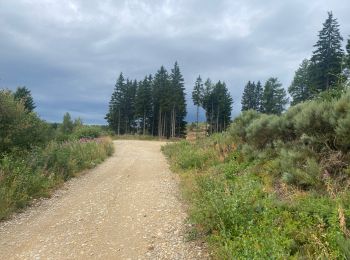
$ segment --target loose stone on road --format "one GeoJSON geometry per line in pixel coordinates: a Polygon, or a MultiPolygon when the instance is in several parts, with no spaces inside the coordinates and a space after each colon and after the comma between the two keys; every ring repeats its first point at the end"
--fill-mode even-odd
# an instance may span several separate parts
{"type": "Polygon", "coordinates": [[[0,259],[208,259],[201,243],[186,241],[186,211],[179,197],[178,185],[175,175],[170,172],[168,165],[159,148],[166,143],[151,141],[121,141],[114,141],[116,153],[102,164],[82,176],[69,181],[49,199],[42,200],[36,205],[15,216],[10,220],[0,223],[0,259]]]}

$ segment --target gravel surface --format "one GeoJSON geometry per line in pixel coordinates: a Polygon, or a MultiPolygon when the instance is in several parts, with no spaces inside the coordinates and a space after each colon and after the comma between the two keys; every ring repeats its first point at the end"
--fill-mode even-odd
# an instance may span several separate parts
{"type": "Polygon", "coordinates": [[[69,181],[49,199],[41,200],[21,214],[15,214],[10,220],[0,223],[0,259],[209,259],[202,242],[186,242],[186,233],[189,228],[186,224],[186,210],[179,197],[177,177],[171,173],[165,159],[160,150],[162,142],[150,141],[129,141],[114,141],[116,153],[105,162],[82,176],[69,181]]]}

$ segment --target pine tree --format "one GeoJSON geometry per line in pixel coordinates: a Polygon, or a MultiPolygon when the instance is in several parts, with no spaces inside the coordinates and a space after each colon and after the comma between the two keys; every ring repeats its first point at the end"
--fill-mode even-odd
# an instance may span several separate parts
{"type": "Polygon", "coordinates": [[[313,53],[313,55],[311,59],[312,63],[312,77],[313,83],[316,87],[318,91],[323,91],[328,89],[334,87],[338,79],[338,76],[341,72],[341,66],[343,54],[343,51],[341,47],[341,43],[343,39],[340,34],[338,20],[334,18],[332,12],[328,12],[328,17],[324,23],[323,28],[319,33],[319,39],[315,45],[316,49],[313,53]]]}
{"type": "Polygon", "coordinates": [[[214,86],[209,77],[205,82],[204,84],[203,93],[202,98],[203,96],[203,108],[205,111],[207,126],[208,124],[210,128],[205,130],[207,130],[211,135],[213,133],[213,129],[214,111],[214,101],[215,103],[213,92],[214,86]]]}
{"type": "Polygon", "coordinates": [[[263,89],[259,80],[257,84],[255,84],[255,82],[248,81],[248,82],[245,87],[244,90],[241,101],[242,106],[241,111],[245,111],[251,109],[258,111],[260,111],[261,104],[261,100],[263,89]]]}
{"type": "Polygon", "coordinates": [[[204,90],[202,80],[200,76],[201,75],[199,75],[195,83],[194,90],[193,88],[192,95],[192,99],[195,106],[197,107],[196,116],[197,129],[198,129],[199,113],[199,107],[203,105],[203,94],[204,90]]]}
{"type": "Polygon", "coordinates": [[[184,80],[177,62],[175,62],[174,67],[171,72],[170,77],[170,85],[172,94],[171,101],[171,110],[170,121],[171,119],[170,128],[170,136],[175,138],[175,136],[179,137],[184,135],[186,127],[186,123],[185,118],[187,113],[186,106],[184,80]]]}
{"type": "Polygon", "coordinates": [[[346,66],[349,71],[350,69],[350,37],[347,42],[346,48],[346,52],[347,54],[345,59],[346,61],[346,66]]]}
{"type": "Polygon", "coordinates": [[[265,84],[264,89],[262,100],[262,109],[264,113],[271,114],[281,114],[288,103],[288,99],[286,96],[286,92],[277,78],[269,78],[265,84]]]}
{"type": "Polygon", "coordinates": [[[138,84],[136,80],[132,81],[127,78],[125,82],[125,84],[121,84],[119,89],[118,98],[118,116],[120,112],[120,114],[119,118],[120,134],[127,134],[132,133],[136,126],[135,125],[135,102],[136,92],[138,84]]]}
{"type": "Polygon", "coordinates": [[[255,107],[254,109],[259,112],[262,112],[262,100],[263,92],[263,88],[260,81],[258,81],[256,85],[255,92],[256,97],[255,98],[255,107]]]}
{"type": "Polygon", "coordinates": [[[230,119],[232,107],[232,98],[229,93],[225,83],[220,81],[213,85],[209,77],[204,84],[204,88],[202,88],[202,106],[206,113],[207,125],[209,125],[208,134],[225,130],[230,123],[230,119]]]}
{"type": "Polygon", "coordinates": [[[170,85],[169,77],[167,72],[163,65],[157,72],[154,77],[153,84],[154,116],[155,124],[157,124],[157,128],[154,129],[154,134],[160,137],[164,137],[166,133],[165,128],[166,128],[167,112],[169,111],[169,107],[170,85]]]}
{"type": "Polygon", "coordinates": [[[23,104],[27,112],[32,112],[35,108],[36,107],[33,100],[30,90],[24,86],[25,87],[18,87],[14,94],[14,99],[19,102],[23,102],[23,104]]]}
{"type": "Polygon", "coordinates": [[[226,129],[229,124],[231,115],[232,105],[233,101],[232,98],[228,92],[225,82],[223,82],[219,81],[215,86],[213,90],[213,96],[215,107],[215,128],[214,128],[216,132],[220,132],[226,130],[226,129]]]}
{"type": "Polygon", "coordinates": [[[122,113],[121,108],[122,110],[122,104],[121,104],[125,87],[125,81],[124,77],[122,73],[120,73],[115,85],[114,90],[112,94],[111,99],[109,103],[109,111],[106,116],[105,118],[107,121],[112,130],[119,135],[121,134],[121,129],[122,113]]]}
{"type": "Polygon", "coordinates": [[[140,118],[141,120],[142,132],[145,136],[147,129],[149,132],[150,128],[152,115],[152,92],[151,87],[152,81],[149,77],[145,77],[145,78],[139,85],[136,93],[135,108],[136,117],[140,118]]]}
{"type": "Polygon", "coordinates": [[[256,103],[255,84],[250,82],[249,80],[244,89],[241,101],[241,105],[242,105],[241,111],[245,111],[251,109],[255,109],[256,103]]]}
{"type": "Polygon", "coordinates": [[[311,67],[309,60],[305,59],[304,59],[302,63],[298,69],[295,73],[295,75],[291,85],[288,89],[288,91],[292,97],[293,99],[290,105],[294,105],[307,100],[311,99],[313,96],[314,91],[312,88],[310,70],[310,65],[311,67]]]}

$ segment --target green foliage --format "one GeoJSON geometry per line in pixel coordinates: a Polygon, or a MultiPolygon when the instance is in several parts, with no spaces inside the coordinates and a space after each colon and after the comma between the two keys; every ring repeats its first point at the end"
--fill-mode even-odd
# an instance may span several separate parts
{"type": "Polygon", "coordinates": [[[204,148],[202,149],[194,150],[191,144],[185,141],[181,141],[183,142],[179,142],[177,146],[168,146],[164,151],[166,156],[172,157],[172,160],[176,161],[175,167],[184,170],[197,169],[201,169],[207,165],[207,163],[214,164],[217,162],[217,157],[213,151],[204,148]]]}
{"type": "Polygon", "coordinates": [[[244,111],[252,109],[258,111],[262,110],[261,109],[261,105],[263,90],[260,81],[256,84],[253,82],[248,81],[248,82],[244,89],[241,102],[242,106],[242,111],[244,111]]]}
{"type": "Polygon", "coordinates": [[[347,69],[349,69],[350,71],[350,37],[347,41],[346,50],[347,54],[345,58],[346,65],[347,69]]]}
{"type": "Polygon", "coordinates": [[[243,111],[240,116],[236,117],[230,127],[228,131],[231,135],[235,137],[240,139],[241,142],[246,142],[247,140],[247,131],[246,131],[248,127],[254,120],[259,118],[262,115],[257,112],[258,111],[253,110],[249,110],[247,111],[243,111]]]}
{"type": "Polygon", "coordinates": [[[31,92],[28,88],[24,87],[18,87],[14,94],[14,98],[17,102],[21,102],[24,106],[27,112],[32,112],[35,108],[36,107],[34,103],[34,101],[32,97],[31,92]]]}
{"type": "Polygon", "coordinates": [[[135,109],[136,115],[141,121],[142,130],[142,134],[145,135],[147,131],[149,133],[151,132],[152,122],[151,122],[153,110],[152,112],[152,88],[151,83],[152,85],[152,81],[151,77],[145,77],[145,79],[141,82],[140,82],[136,92],[135,109]]]}
{"type": "Polygon", "coordinates": [[[293,121],[294,121],[295,130],[298,136],[302,136],[304,134],[308,136],[313,136],[317,139],[317,143],[321,143],[323,145],[330,144],[334,139],[334,128],[333,107],[333,103],[329,102],[320,102],[314,101],[312,102],[308,102],[303,104],[302,108],[298,114],[296,114],[293,121]]]}
{"type": "Polygon", "coordinates": [[[318,91],[322,91],[327,90],[333,87],[338,82],[339,76],[341,72],[342,66],[342,60],[343,56],[342,43],[343,39],[340,34],[339,25],[337,19],[333,18],[332,12],[329,12],[326,21],[324,22],[322,30],[319,33],[319,39],[315,45],[316,49],[313,53],[313,55],[311,59],[312,63],[312,84],[317,87],[318,91]]]}
{"type": "Polygon", "coordinates": [[[63,118],[63,121],[61,126],[61,130],[62,134],[67,135],[71,134],[73,131],[74,127],[74,123],[69,113],[67,112],[66,112],[63,118]]]}
{"type": "Polygon", "coordinates": [[[293,81],[291,85],[288,89],[288,91],[292,97],[293,101],[292,99],[291,105],[295,105],[299,103],[304,101],[309,100],[312,98],[315,91],[312,87],[311,76],[311,65],[309,60],[305,59],[304,59],[302,63],[296,72],[293,81]]]}
{"type": "MultiPolygon", "coordinates": [[[[258,161],[259,167],[254,163],[245,162],[243,154],[235,150],[224,163],[218,164],[214,156],[202,164],[202,170],[194,168],[187,174],[191,167],[174,167],[181,171],[183,185],[191,203],[190,218],[195,225],[197,235],[205,235],[210,243],[218,259],[314,259],[319,257],[327,259],[345,258],[349,251],[349,241],[342,232],[339,222],[339,213],[341,209],[348,215],[350,208],[339,205],[347,205],[347,199],[338,197],[337,202],[327,196],[310,192],[304,196],[296,197],[290,202],[279,199],[274,193],[270,191],[273,187],[273,175],[266,173],[258,161]],[[340,199],[343,203],[339,204],[340,199]]],[[[312,157],[312,152],[306,150],[300,154],[297,150],[286,150],[281,152],[281,156],[272,163],[274,170],[281,179],[294,185],[298,182],[309,187],[320,183],[320,170],[318,165],[312,157]],[[290,171],[291,177],[286,177],[285,171],[290,171]]],[[[189,144],[185,142],[170,144],[163,148],[173,166],[187,164],[187,156],[198,153],[204,148],[208,150],[214,151],[214,145],[219,139],[211,137],[194,144],[189,144]],[[182,150],[186,156],[181,156],[182,150]]],[[[228,140],[222,139],[223,143],[228,140]]]]}
{"type": "Polygon", "coordinates": [[[350,254],[350,194],[348,187],[350,177],[348,164],[350,157],[349,134],[350,95],[348,91],[339,98],[313,100],[295,105],[281,115],[265,115],[252,110],[245,111],[235,119],[227,132],[199,140],[195,143],[182,142],[167,145],[163,149],[174,169],[180,172],[184,193],[190,204],[190,219],[194,225],[197,236],[206,238],[218,259],[347,259],[350,254]]]}
{"type": "Polygon", "coordinates": [[[316,160],[313,156],[311,152],[307,150],[286,149],[282,149],[279,153],[278,157],[274,161],[274,171],[278,173],[282,177],[282,181],[286,182],[287,184],[291,184],[299,186],[304,188],[304,189],[312,187],[316,188],[320,188],[322,184],[321,179],[321,168],[316,160]]]}
{"type": "Polygon", "coordinates": [[[349,132],[350,126],[350,93],[349,91],[341,97],[335,104],[334,112],[337,119],[337,126],[335,130],[337,139],[339,144],[340,144],[345,151],[349,151],[350,149],[350,130],[349,132]]]}
{"type": "Polygon", "coordinates": [[[52,130],[49,125],[40,119],[35,113],[31,112],[29,113],[21,102],[16,102],[11,92],[4,90],[0,90],[0,153],[7,152],[16,149],[28,149],[33,146],[37,145],[41,146],[45,145],[52,136],[52,130]]]}
{"type": "Polygon", "coordinates": [[[281,118],[275,115],[270,115],[263,114],[259,118],[255,120],[246,128],[247,137],[247,142],[258,148],[263,149],[267,144],[273,145],[273,142],[281,138],[281,118]]]}
{"type": "Polygon", "coordinates": [[[296,72],[292,83],[288,90],[293,99],[291,104],[293,105],[314,98],[321,100],[326,100],[331,101],[335,98],[339,98],[343,93],[347,78],[349,78],[349,59],[349,55],[350,45],[348,41],[347,50],[348,55],[345,55],[342,49],[342,43],[343,39],[340,33],[338,21],[333,16],[332,12],[328,12],[328,17],[323,25],[323,29],[319,33],[319,39],[314,46],[316,48],[310,60],[304,59],[302,63],[296,72]]]}
{"type": "Polygon", "coordinates": [[[140,82],[125,79],[122,72],[117,80],[109,105],[109,110],[105,118],[111,128],[117,135],[126,134],[134,134],[142,132],[143,136],[147,133],[161,138],[166,137],[166,138],[183,137],[186,126],[185,117],[187,113],[186,106],[184,80],[177,62],[176,61],[170,75],[162,65],[153,78],[147,75],[144,80],[140,82]]]}
{"type": "Polygon", "coordinates": [[[95,126],[82,126],[78,128],[74,131],[74,137],[77,139],[91,139],[98,138],[105,134],[101,127],[95,126]]]}
{"type": "Polygon", "coordinates": [[[85,169],[93,167],[112,154],[113,150],[113,144],[107,139],[95,139],[91,140],[75,141],[58,144],[52,141],[45,149],[39,148],[21,154],[21,158],[16,154],[8,154],[0,158],[0,220],[6,217],[15,210],[20,209],[28,205],[33,198],[48,196],[51,190],[64,181],[74,176],[79,172],[85,169]]]}
{"type": "Polygon", "coordinates": [[[286,92],[277,78],[271,78],[267,80],[265,84],[264,89],[262,96],[262,110],[264,113],[271,114],[280,114],[284,111],[285,107],[288,103],[288,99],[286,95],[286,92]]]}

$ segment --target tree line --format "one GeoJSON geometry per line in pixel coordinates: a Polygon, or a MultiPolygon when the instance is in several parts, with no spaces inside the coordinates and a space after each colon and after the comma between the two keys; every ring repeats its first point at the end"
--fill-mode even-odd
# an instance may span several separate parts
{"type": "Polygon", "coordinates": [[[180,137],[184,136],[186,125],[185,117],[187,113],[186,106],[184,80],[177,62],[176,61],[173,68],[169,74],[163,65],[154,76],[150,75],[146,76],[141,81],[133,80],[124,77],[123,73],[120,73],[115,85],[109,104],[109,110],[105,118],[113,131],[118,135],[139,133],[144,135],[148,134],[150,135],[168,138],[180,137]]]}
{"type": "Polygon", "coordinates": [[[201,107],[205,110],[207,130],[209,134],[216,132],[220,132],[225,130],[229,126],[232,108],[233,100],[229,93],[227,88],[225,82],[218,81],[216,84],[213,84],[209,77],[203,84],[202,78],[198,76],[193,89],[192,94],[192,99],[194,104],[197,108],[196,119],[198,128],[199,107],[201,107]]]}
{"type": "MultiPolygon", "coordinates": [[[[339,28],[339,24],[336,18],[335,19],[330,11],[326,20],[323,24],[323,28],[319,31],[318,40],[314,46],[315,48],[310,59],[304,59],[295,73],[293,80],[288,89],[289,94],[292,98],[291,105],[295,105],[301,102],[315,98],[321,93],[325,91],[330,91],[341,92],[344,87],[344,82],[350,78],[350,38],[348,39],[345,52],[342,48],[342,44],[343,38],[340,33],[339,28]]],[[[245,86],[241,102],[242,106],[242,111],[251,109],[268,114],[280,114],[284,111],[285,107],[288,103],[287,93],[282,87],[277,78],[270,78],[265,84],[263,90],[259,81],[257,84],[249,81],[245,86]]]]}

